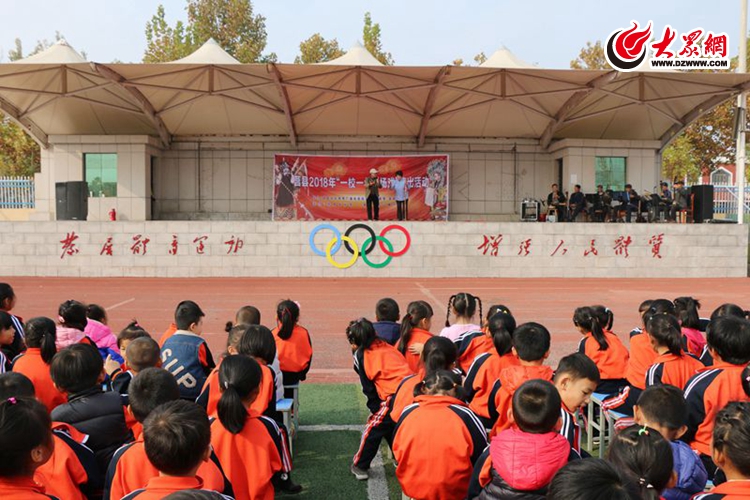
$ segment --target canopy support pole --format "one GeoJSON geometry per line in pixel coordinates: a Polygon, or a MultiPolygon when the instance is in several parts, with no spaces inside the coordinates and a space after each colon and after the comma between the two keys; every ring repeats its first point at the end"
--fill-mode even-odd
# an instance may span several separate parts
{"type": "Polygon", "coordinates": [[[273,78],[282,99],[283,108],[289,132],[289,138],[292,146],[296,148],[297,146],[297,134],[291,106],[291,102],[286,88],[284,85],[280,72],[275,63],[271,63],[270,65],[273,78]]]}
{"type": "Polygon", "coordinates": [[[424,146],[428,126],[440,88],[441,88],[446,76],[449,74],[450,66],[444,66],[435,78],[432,86],[427,97],[421,121],[419,134],[417,142],[419,149],[424,146]]]}

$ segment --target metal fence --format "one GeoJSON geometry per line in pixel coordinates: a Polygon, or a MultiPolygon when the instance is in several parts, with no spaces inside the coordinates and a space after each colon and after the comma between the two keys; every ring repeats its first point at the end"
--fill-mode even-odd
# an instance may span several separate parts
{"type": "MultiPolygon", "coordinates": [[[[714,185],[714,214],[727,219],[737,220],[738,207],[738,190],[736,186],[726,186],[714,185]]],[[[744,214],[750,214],[750,186],[746,186],[744,200],[744,214]]]]}
{"type": "Polygon", "coordinates": [[[0,209],[11,209],[34,208],[35,204],[35,187],[33,177],[0,177],[0,209]]]}

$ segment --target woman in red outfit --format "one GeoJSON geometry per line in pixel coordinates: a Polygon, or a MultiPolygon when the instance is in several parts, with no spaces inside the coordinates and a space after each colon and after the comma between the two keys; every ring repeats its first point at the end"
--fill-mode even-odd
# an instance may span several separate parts
{"type": "Polygon", "coordinates": [[[433,313],[432,307],[427,303],[423,301],[416,301],[409,304],[407,309],[407,313],[403,318],[401,324],[400,339],[398,343],[397,348],[404,356],[411,371],[416,373],[419,367],[420,361],[420,356],[426,342],[433,336],[430,332],[431,320],[433,313]]]}

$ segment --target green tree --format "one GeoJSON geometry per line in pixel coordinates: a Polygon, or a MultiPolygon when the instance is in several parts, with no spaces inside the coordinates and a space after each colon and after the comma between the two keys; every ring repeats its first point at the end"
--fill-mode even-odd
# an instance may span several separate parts
{"type": "Polygon", "coordinates": [[[365,48],[377,59],[384,65],[393,65],[395,62],[390,52],[384,52],[381,40],[381,29],[379,23],[373,23],[370,12],[366,12],[364,17],[363,40],[365,48]]]}
{"type": "Polygon", "coordinates": [[[156,13],[146,25],[146,40],[147,42],[146,51],[143,58],[143,63],[157,63],[173,61],[189,55],[193,50],[194,46],[192,38],[182,21],[177,21],[175,27],[171,27],[167,22],[163,5],[159,5],[156,13]]]}
{"type": "Polygon", "coordinates": [[[488,58],[485,54],[484,52],[481,52],[474,57],[474,61],[479,65],[483,64],[488,58]]]}
{"type": "Polygon", "coordinates": [[[700,175],[701,171],[700,165],[694,154],[693,146],[687,134],[683,133],[677,136],[662,154],[662,174],[664,179],[674,180],[687,178],[689,182],[693,182],[697,180],[700,175]]]}
{"type": "Polygon", "coordinates": [[[454,66],[463,66],[464,64],[464,62],[462,58],[458,58],[454,60],[453,60],[451,64],[454,66]]]}
{"type": "Polygon", "coordinates": [[[325,62],[341,56],[345,53],[340,47],[337,39],[327,40],[318,33],[315,33],[307,39],[300,43],[300,55],[297,56],[294,61],[295,64],[309,64],[325,62]]]}
{"type": "Polygon", "coordinates": [[[596,70],[601,69],[608,69],[610,68],[607,62],[601,41],[596,41],[594,44],[587,42],[585,47],[581,49],[578,57],[570,62],[570,67],[573,69],[596,70]]]}

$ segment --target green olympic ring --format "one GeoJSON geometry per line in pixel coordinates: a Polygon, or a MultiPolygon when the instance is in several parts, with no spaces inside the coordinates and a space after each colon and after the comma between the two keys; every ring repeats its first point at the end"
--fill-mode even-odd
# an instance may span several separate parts
{"type": "Polygon", "coordinates": [[[329,224],[321,224],[313,229],[309,239],[310,247],[315,254],[324,256],[331,265],[339,269],[346,269],[354,265],[360,256],[368,267],[380,269],[390,264],[393,258],[403,255],[407,252],[411,245],[411,236],[407,229],[399,225],[390,225],[385,227],[377,237],[372,229],[363,224],[356,224],[350,227],[343,236],[337,228],[329,224]],[[384,235],[392,230],[397,230],[403,233],[406,239],[404,248],[394,253],[393,245],[384,235]],[[331,229],[335,236],[324,245],[324,250],[318,249],[314,244],[314,237],[321,229],[331,229]],[[362,227],[372,234],[360,247],[348,234],[356,227],[362,227]],[[375,263],[370,260],[363,249],[373,249],[377,243],[387,257],[382,263],[375,263]],[[341,263],[336,262],[333,257],[341,247],[342,243],[346,244],[347,250],[354,255],[348,261],[341,263]]]}

